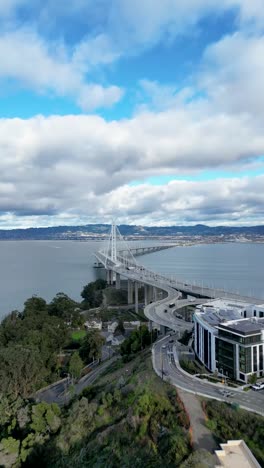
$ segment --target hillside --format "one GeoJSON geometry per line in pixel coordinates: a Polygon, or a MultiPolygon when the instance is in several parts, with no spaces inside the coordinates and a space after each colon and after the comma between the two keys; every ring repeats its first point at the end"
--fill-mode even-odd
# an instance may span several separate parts
{"type": "MultiPolygon", "coordinates": [[[[248,240],[253,239],[264,238],[264,225],[254,226],[242,226],[238,227],[222,226],[211,227],[205,225],[199,224],[192,226],[166,226],[168,227],[154,226],[120,225],[119,228],[122,235],[128,237],[136,239],[149,238],[183,238],[181,237],[191,238],[196,236],[201,237],[227,238],[231,240],[237,237],[243,237],[248,240]]],[[[17,229],[7,230],[0,230],[0,240],[62,240],[73,239],[77,240],[96,239],[103,239],[108,236],[110,229],[110,225],[104,224],[90,224],[81,226],[63,226],[40,228],[17,229]]]]}

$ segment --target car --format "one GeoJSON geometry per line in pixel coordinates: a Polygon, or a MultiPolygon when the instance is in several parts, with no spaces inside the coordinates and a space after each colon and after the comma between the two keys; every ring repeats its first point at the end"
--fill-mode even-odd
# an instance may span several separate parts
{"type": "Polygon", "coordinates": [[[260,382],[262,383],[257,383],[253,385],[252,386],[251,388],[255,391],[257,391],[264,390],[264,382],[260,382]]]}
{"type": "Polygon", "coordinates": [[[162,349],[166,349],[167,346],[166,345],[162,345],[162,349]]]}
{"type": "Polygon", "coordinates": [[[167,309],[164,309],[164,313],[167,313],[167,309]]]}
{"type": "Polygon", "coordinates": [[[172,339],[168,341],[170,342],[168,343],[174,343],[174,340],[172,339]]]}

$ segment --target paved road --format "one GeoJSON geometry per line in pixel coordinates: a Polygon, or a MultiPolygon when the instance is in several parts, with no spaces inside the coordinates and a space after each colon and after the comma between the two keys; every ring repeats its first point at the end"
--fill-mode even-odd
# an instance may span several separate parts
{"type": "Polygon", "coordinates": [[[200,379],[190,375],[181,369],[178,363],[177,351],[175,345],[168,342],[173,337],[167,336],[154,344],[152,354],[154,370],[162,377],[162,368],[163,370],[163,378],[171,383],[175,386],[192,393],[226,402],[239,404],[240,407],[264,416],[264,391],[256,392],[249,390],[248,392],[244,392],[240,389],[227,389],[235,395],[232,397],[225,397],[221,394],[221,390],[224,388],[222,384],[213,384],[199,380],[200,379]]]}
{"type": "Polygon", "coordinates": [[[103,373],[107,367],[115,361],[119,356],[114,356],[106,361],[105,361],[89,373],[80,379],[74,386],[74,391],[70,392],[69,388],[70,384],[70,379],[65,379],[61,381],[49,388],[47,388],[37,394],[36,401],[45,401],[48,403],[56,403],[61,406],[69,402],[73,395],[79,395],[82,391],[85,388],[93,383],[99,375],[103,373]]]}

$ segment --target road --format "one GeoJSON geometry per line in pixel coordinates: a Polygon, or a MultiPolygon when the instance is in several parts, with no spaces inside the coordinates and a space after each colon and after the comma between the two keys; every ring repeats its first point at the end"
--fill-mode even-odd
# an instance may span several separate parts
{"type": "Polygon", "coordinates": [[[221,390],[224,388],[222,384],[214,384],[202,381],[199,378],[192,376],[181,369],[178,362],[176,345],[168,343],[174,337],[167,336],[154,344],[152,350],[153,367],[157,374],[162,376],[162,370],[164,380],[168,381],[173,385],[189,392],[206,397],[230,403],[236,403],[242,408],[259,414],[264,416],[264,391],[255,392],[251,390],[245,392],[240,389],[227,389],[235,395],[232,397],[225,397],[221,394],[221,390]]]}
{"type": "Polygon", "coordinates": [[[67,404],[74,395],[79,395],[82,391],[85,388],[93,383],[99,375],[103,373],[109,365],[113,363],[119,356],[112,356],[109,360],[105,361],[95,368],[90,372],[79,380],[74,386],[74,391],[71,392],[69,389],[70,385],[70,379],[64,379],[64,380],[54,384],[48,388],[48,387],[38,392],[36,398],[35,396],[36,401],[44,401],[48,403],[56,403],[60,406],[67,404]]]}

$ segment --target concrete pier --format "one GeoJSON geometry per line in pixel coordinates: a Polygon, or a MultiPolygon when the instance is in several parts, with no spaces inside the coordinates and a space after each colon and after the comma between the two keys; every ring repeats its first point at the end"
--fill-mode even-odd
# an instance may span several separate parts
{"type": "Polygon", "coordinates": [[[135,283],[135,312],[138,313],[138,289],[139,285],[136,281],[135,283]]]}
{"type": "Polygon", "coordinates": [[[127,286],[128,284],[128,304],[132,304],[133,302],[133,283],[132,281],[128,279],[127,286]]]}
{"type": "Polygon", "coordinates": [[[120,274],[118,273],[116,273],[116,289],[118,289],[119,291],[120,287],[120,274]]]}

